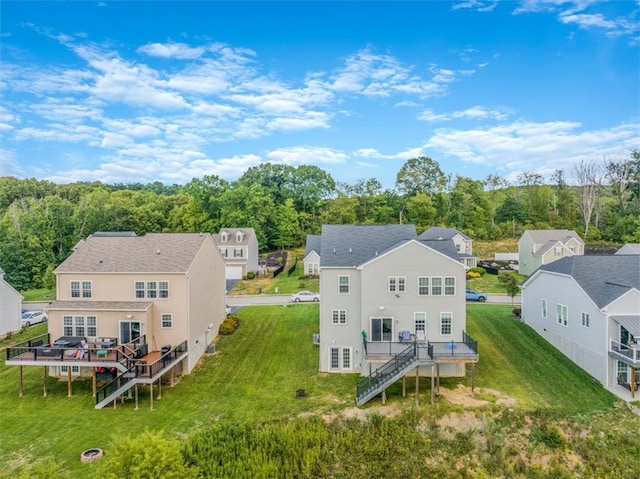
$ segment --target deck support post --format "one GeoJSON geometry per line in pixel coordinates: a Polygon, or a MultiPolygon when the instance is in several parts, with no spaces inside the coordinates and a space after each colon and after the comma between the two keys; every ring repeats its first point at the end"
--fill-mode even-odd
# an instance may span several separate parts
{"type": "Polygon", "coordinates": [[[68,397],[72,397],[72,368],[69,364],[69,366],[67,366],[67,381],[68,397]]]}
{"type": "Polygon", "coordinates": [[[472,395],[474,392],[474,388],[475,370],[475,363],[472,363],[471,366],[471,389],[472,395]]]}
{"type": "Polygon", "coordinates": [[[23,367],[21,364],[19,367],[19,397],[22,397],[23,395],[23,367]]]}
{"type": "Polygon", "coordinates": [[[437,393],[440,394],[439,387],[440,389],[440,366],[438,362],[436,365],[436,371],[437,375],[436,380],[437,393]]]}
{"type": "Polygon", "coordinates": [[[402,397],[406,397],[406,376],[403,376],[402,381],[402,397]]]}
{"type": "Polygon", "coordinates": [[[431,372],[431,403],[433,406],[435,399],[435,365],[432,365],[431,372]]]}
{"type": "Polygon", "coordinates": [[[161,389],[162,376],[160,376],[160,377],[158,380],[158,393],[157,398],[158,400],[162,399],[162,387],[161,389]]]}
{"type": "Polygon", "coordinates": [[[419,402],[419,366],[416,367],[415,384],[415,402],[417,406],[419,402]]]}
{"type": "Polygon", "coordinates": [[[94,398],[96,397],[97,387],[97,372],[95,367],[92,367],[92,394],[94,398]]]}
{"type": "Polygon", "coordinates": [[[631,398],[634,399],[635,397],[635,380],[636,368],[632,367],[631,368],[631,373],[629,383],[631,395],[631,398]]]}
{"type": "Polygon", "coordinates": [[[138,405],[138,384],[135,385],[135,390],[134,394],[135,398],[135,410],[138,410],[139,406],[138,405]]]}
{"type": "Polygon", "coordinates": [[[150,409],[153,410],[153,383],[150,383],[149,388],[150,386],[150,409]]]}
{"type": "Polygon", "coordinates": [[[48,382],[47,366],[43,366],[43,393],[44,397],[47,397],[48,391],[48,385],[47,380],[48,382]]]}
{"type": "Polygon", "coordinates": [[[385,405],[386,403],[386,389],[387,388],[383,389],[382,394],[382,404],[385,405]]]}

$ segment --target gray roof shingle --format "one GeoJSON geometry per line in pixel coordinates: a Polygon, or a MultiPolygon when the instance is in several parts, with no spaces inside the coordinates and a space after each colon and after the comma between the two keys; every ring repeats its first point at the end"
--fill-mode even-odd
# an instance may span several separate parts
{"type": "Polygon", "coordinates": [[[640,289],[640,255],[615,255],[587,256],[575,255],[577,256],[564,257],[551,263],[541,266],[538,270],[558,273],[572,276],[575,280],[596,304],[600,308],[604,307],[628,291],[633,288],[640,289]]]}
{"type": "Polygon", "coordinates": [[[305,252],[305,258],[314,250],[318,255],[321,255],[321,235],[307,235],[306,241],[305,252]]]}
{"type": "Polygon", "coordinates": [[[554,230],[526,230],[525,233],[528,233],[535,244],[545,244],[551,241],[561,241],[566,243],[570,238],[573,238],[584,245],[583,241],[580,237],[574,230],[558,229],[554,230]]]}
{"type": "Polygon", "coordinates": [[[466,240],[470,242],[471,238],[454,228],[440,227],[435,226],[429,228],[419,235],[419,239],[435,240],[444,239],[442,240],[452,239],[458,234],[462,236],[466,240]]]}
{"type": "Polygon", "coordinates": [[[56,268],[55,273],[73,273],[77,272],[90,273],[183,273],[188,270],[200,248],[210,235],[209,233],[150,233],[144,236],[90,236],[84,241],[78,244],[74,253],[56,268]]]}

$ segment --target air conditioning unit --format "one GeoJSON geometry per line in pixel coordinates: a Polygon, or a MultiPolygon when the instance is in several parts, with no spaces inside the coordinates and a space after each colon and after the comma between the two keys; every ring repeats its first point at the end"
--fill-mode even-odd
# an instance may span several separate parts
{"type": "Polygon", "coordinates": [[[320,343],[320,334],[313,334],[313,344],[315,345],[319,345],[320,343]]]}

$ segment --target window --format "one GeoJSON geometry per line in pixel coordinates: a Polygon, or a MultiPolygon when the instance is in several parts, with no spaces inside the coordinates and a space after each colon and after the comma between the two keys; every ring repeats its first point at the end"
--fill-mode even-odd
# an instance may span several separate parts
{"type": "Polygon", "coordinates": [[[342,325],[346,324],[347,320],[347,317],[346,310],[342,310],[338,309],[332,311],[332,324],[337,325],[342,325]]]}
{"type": "Polygon", "coordinates": [[[74,298],[79,298],[80,296],[80,281],[71,281],[70,283],[71,297],[74,298]]]}
{"type": "Polygon", "coordinates": [[[226,258],[228,257],[228,250],[225,248],[224,248],[220,250],[223,257],[226,258]]]}
{"type": "Polygon", "coordinates": [[[393,293],[398,292],[406,292],[406,277],[400,276],[390,276],[388,279],[388,291],[393,293]]]}
{"type": "Polygon", "coordinates": [[[134,281],[135,297],[137,299],[147,298],[151,299],[160,298],[165,299],[169,298],[169,283],[166,281],[134,281]]]}
{"type": "Polygon", "coordinates": [[[329,356],[330,366],[330,370],[351,370],[351,348],[331,347],[329,356]]]}
{"type": "Polygon", "coordinates": [[[582,312],[581,315],[581,322],[582,326],[587,327],[587,328],[590,327],[590,318],[589,313],[582,312]]]}
{"type": "Polygon", "coordinates": [[[442,295],[442,278],[440,277],[432,277],[431,279],[432,287],[431,291],[432,295],[436,296],[438,295],[442,295]]]}
{"type": "Polygon", "coordinates": [[[162,328],[172,328],[172,314],[162,314],[161,317],[161,322],[162,328]]]}
{"type": "Polygon", "coordinates": [[[417,334],[418,331],[426,331],[426,313],[424,312],[415,312],[414,315],[414,330],[417,334]]]}
{"type": "Polygon", "coordinates": [[[169,296],[169,289],[168,282],[166,281],[160,281],[158,282],[159,292],[159,297],[163,299],[167,299],[169,296]]]}
{"type": "Polygon", "coordinates": [[[243,239],[243,233],[239,231],[236,234],[236,240],[237,242],[241,242],[243,239]]]}
{"type": "Polygon", "coordinates": [[[397,277],[393,277],[393,276],[388,278],[388,291],[391,292],[396,292],[397,288],[397,277]]]}
{"type": "Polygon", "coordinates": [[[562,247],[560,246],[556,246],[555,249],[555,256],[557,257],[561,257],[562,255],[562,247]]]}
{"type": "Polygon", "coordinates": [[[222,242],[227,242],[228,236],[229,235],[225,232],[222,232],[220,236],[222,242]]]}
{"type": "Polygon", "coordinates": [[[144,282],[140,281],[136,281],[135,284],[135,298],[138,299],[145,298],[145,286],[144,282]]]}
{"type": "Polygon", "coordinates": [[[307,269],[306,273],[309,274],[318,274],[319,267],[318,263],[308,263],[307,265],[307,269]]]}
{"type": "Polygon", "coordinates": [[[73,318],[70,316],[63,316],[63,335],[66,336],[73,336],[73,318]]]}
{"type": "Polygon", "coordinates": [[[85,320],[84,316],[75,316],[75,336],[77,336],[82,337],[86,335],[85,332],[85,320]]]}
{"type": "Polygon", "coordinates": [[[82,281],[82,297],[85,298],[91,298],[92,296],[92,285],[91,281],[82,281]]]}
{"type": "Polygon", "coordinates": [[[542,318],[547,318],[547,301],[546,299],[542,299],[542,318]]]}
{"type": "Polygon", "coordinates": [[[406,290],[406,278],[404,277],[398,277],[398,292],[405,292],[406,290]]]}
{"type": "Polygon", "coordinates": [[[146,284],[147,294],[147,298],[157,298],[157,283],[154,281],[148,281],[146,284]]]}
{"type": "Polygon", "coordinates": [[[445,277],[444,279],[445,283],[444,294],[450,296],[455,295],[455,277],[445,277]]]}
{"type": "Polygon", "coordinates": [[[569,325],[568,324],[568,307],[564,305],[558,304],[557,307],[557,320],[558,324],[565,326],[569,325]]]}
{"type": "Polygon", "coordinates": [[[371,341],[381,342],[392,341],[392,318],[372,318],[371,323],[371,341]]]}
{"type": "Polygon", "coordinates": [[[418,295],[424,296],[429,295],[429,277],[418,277],[418,295]]]}
{"type": "Polygon", "coordinates": [[[452,313],[448,312],[443,312],[440,316],[440,327],[442,335],[452,335],[452,313]]]}
{"type": "Polygon", "coordinates": [[[628,367],[625,363],[621,361],[617,361],[617,378],[618,378],[623,381],[623,382],[628,383],[628,367]]]}
{"type": "Polygon", "coordinates": [[[348,276],[339,276],[339,293],[342,294],[348,294],[350,291],[350,277],[348,276]]]}
{"type": "Polygon", "coordinates": [[[96,316],[88,316],[86,317],[87,327],[87,336],[90,337],[96,337],[97,335],[97,320],[96,316]]]}
{"type": "MultiPolygon", "coordinates": [[[[71,372],[74,373],[79,373],[80,371],[80,370],[79,366],[71,366],[71,372]]],[[[60,373],[68,373],[68,366],[60,366],[60,373]]]]}
{"type": "Polygon", "coordinates": [[[234,251],[234,258],[242,258],[243,256],[243,249],[241,248],[235,248],[234,251]]]}

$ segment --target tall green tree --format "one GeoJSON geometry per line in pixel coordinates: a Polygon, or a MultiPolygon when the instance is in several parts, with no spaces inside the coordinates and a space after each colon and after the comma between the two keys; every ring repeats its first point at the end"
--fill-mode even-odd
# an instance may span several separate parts
{"type": "Polygon", "coordinates": [[[396,188],[401,192],[409,196],[412,196],[419,193],[434,194],[440,192],[445,186],[446,182],[446,178],[438,163],[430,158],[422,156],[415,158],[409,159],[401,168],[398,172],[396,178],[396,188]]]}

